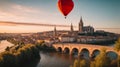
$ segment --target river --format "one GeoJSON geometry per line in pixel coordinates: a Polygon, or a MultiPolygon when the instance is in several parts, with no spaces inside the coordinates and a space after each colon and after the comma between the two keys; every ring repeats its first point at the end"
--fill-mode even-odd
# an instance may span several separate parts
{"type": "Polygon", "coordinates": [[[76,57],[71,56],[67,54],[55,53],[41,53],[43,52],[40,53],[41,59],[40,61],[37,65],[37,67],[69,67],[73,62],[75,58],[76,57]]]}
{"type": "Polygon", "coordinates": [[[70,67],[70,65],[72,65],[74,61],[75,57],[71,56],[67,54],[56,53],[52,53],[40,52],[41,59],[38,60],[40,61],[30,61],[33,63],[26,64],[22,67],[70,67]]]}

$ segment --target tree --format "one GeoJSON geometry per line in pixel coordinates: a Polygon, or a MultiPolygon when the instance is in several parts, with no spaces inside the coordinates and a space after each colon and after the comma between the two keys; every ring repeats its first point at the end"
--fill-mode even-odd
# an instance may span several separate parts
{"type": "Polygon", "coordinates": [[[10,47],[8,45],[5,50],[8,51],[10,50],[10,47]]]}
{"type": "MultiPolygon", "coordinates": [[[[114,50],[115,49],[118,53],[120,50],[120,38],[116,41],[115,46],[114,50]]],[[[118,55],[118,67],[120,67],[120,60],[119,62],[120,57],[118,55]]]]}
{"type": "Polygon", "coordinates": [[[120,50],[120,38],[116,41],[115,46],[114,50],[115,49],[118,53],[120,50]]]}
{"type": "Polygon", "coordinates": [[[80,61],[80,67],[88,67],[88,65],[89,65],[85,59],[84,59],[80,61]]]}
{"type": "Polygon", "coordinates": [[[72,67],[89,67],[89,64],[87,60],[85,59],[76,59],[74,62],[73,66],[69,66],[72,67]]]}
{"type": "Polygon", "coordinates": [[[4,52],[0,54],[2,55],[0,57],[2,58],[1,63],[0,67],[1,66],[2,67],[11,67],[9,66],[14,67],[15,67],[15,56],[11,53],[7,51],[4,52]]]}
{"type": "Polygon", "coordinates": [[[74,63],[73,67],[79,67],[79,61],[76,59],[74,62],[74,63]]]}
{"type": "Polygon", "coordinates": [[[95,61],[91,61],[90,66],[91,67],[97,67],[95,65],[95,61]]]}
{"type": "Polygon", "coordinates": [[[120,56],[118,56],[118,67],[120,67],[120,56]]]}
{"type": "Polygon", "coordinates": [[[104,47],[102,50],[101,48],[101,52],[95,59],[95,67],[109,67],[109,66],[111,62],[110,58],[106,55],[106,49],[104,47]]]}

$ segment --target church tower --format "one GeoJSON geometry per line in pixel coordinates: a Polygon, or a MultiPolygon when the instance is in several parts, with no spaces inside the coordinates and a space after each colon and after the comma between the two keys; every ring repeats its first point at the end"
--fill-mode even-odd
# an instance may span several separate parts
{"type": "Polygon", "coordinates": [[[79,32],[83,32],[83,23],[82,16],[79,23],[79,32]]]}
{"type": "Polygon", "coordinates": [[[52,35],[57,36],[56,25],[54,28],[54,34],[52,35]]]}
{"type": "Polygon", "coordinates": [[[73,30],[73,26],[71,22],[71,32],[75,31],[73,30]]]}

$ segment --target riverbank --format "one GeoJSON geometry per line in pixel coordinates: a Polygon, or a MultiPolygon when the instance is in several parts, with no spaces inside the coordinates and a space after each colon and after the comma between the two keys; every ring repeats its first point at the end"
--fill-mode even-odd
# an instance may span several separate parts
{"type": "Polygon", "coordinates": [[[18,45],[14,46],[9,48],[5,51],[1,53],[0,54],[0,67],[21,67],[22,66],[23,67],[24,64],[28,63],[37,59],[40,59],[39,50],[36,46],[37,45],[30,44],[26,44],[28,45],[20,45],[22,46],[18,45]]]}

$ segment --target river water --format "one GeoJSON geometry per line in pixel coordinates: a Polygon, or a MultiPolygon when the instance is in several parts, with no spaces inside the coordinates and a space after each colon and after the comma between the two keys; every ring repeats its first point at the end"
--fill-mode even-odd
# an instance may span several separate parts
{"type": "Polygon", "coordinates": [[[67,54],[55,53],[41,53],[43,52],[40,53],[41,59],[40,61],[37,65],[37,67],[70,67],[68,66],[72,65],[72,64],[74,60],[76,58],[67,54]]]}
{"type": "Polygon", "coordinates": [[[27,64],[26,64],[22,67],[70,67],[70,65],[72,65],[74,61],[75,57],[71,56],[67,54],[56,53],[52,53],[40,52],[41,59],[38,60],[40,61],[31,61],[31,63],[27,64]]]}

